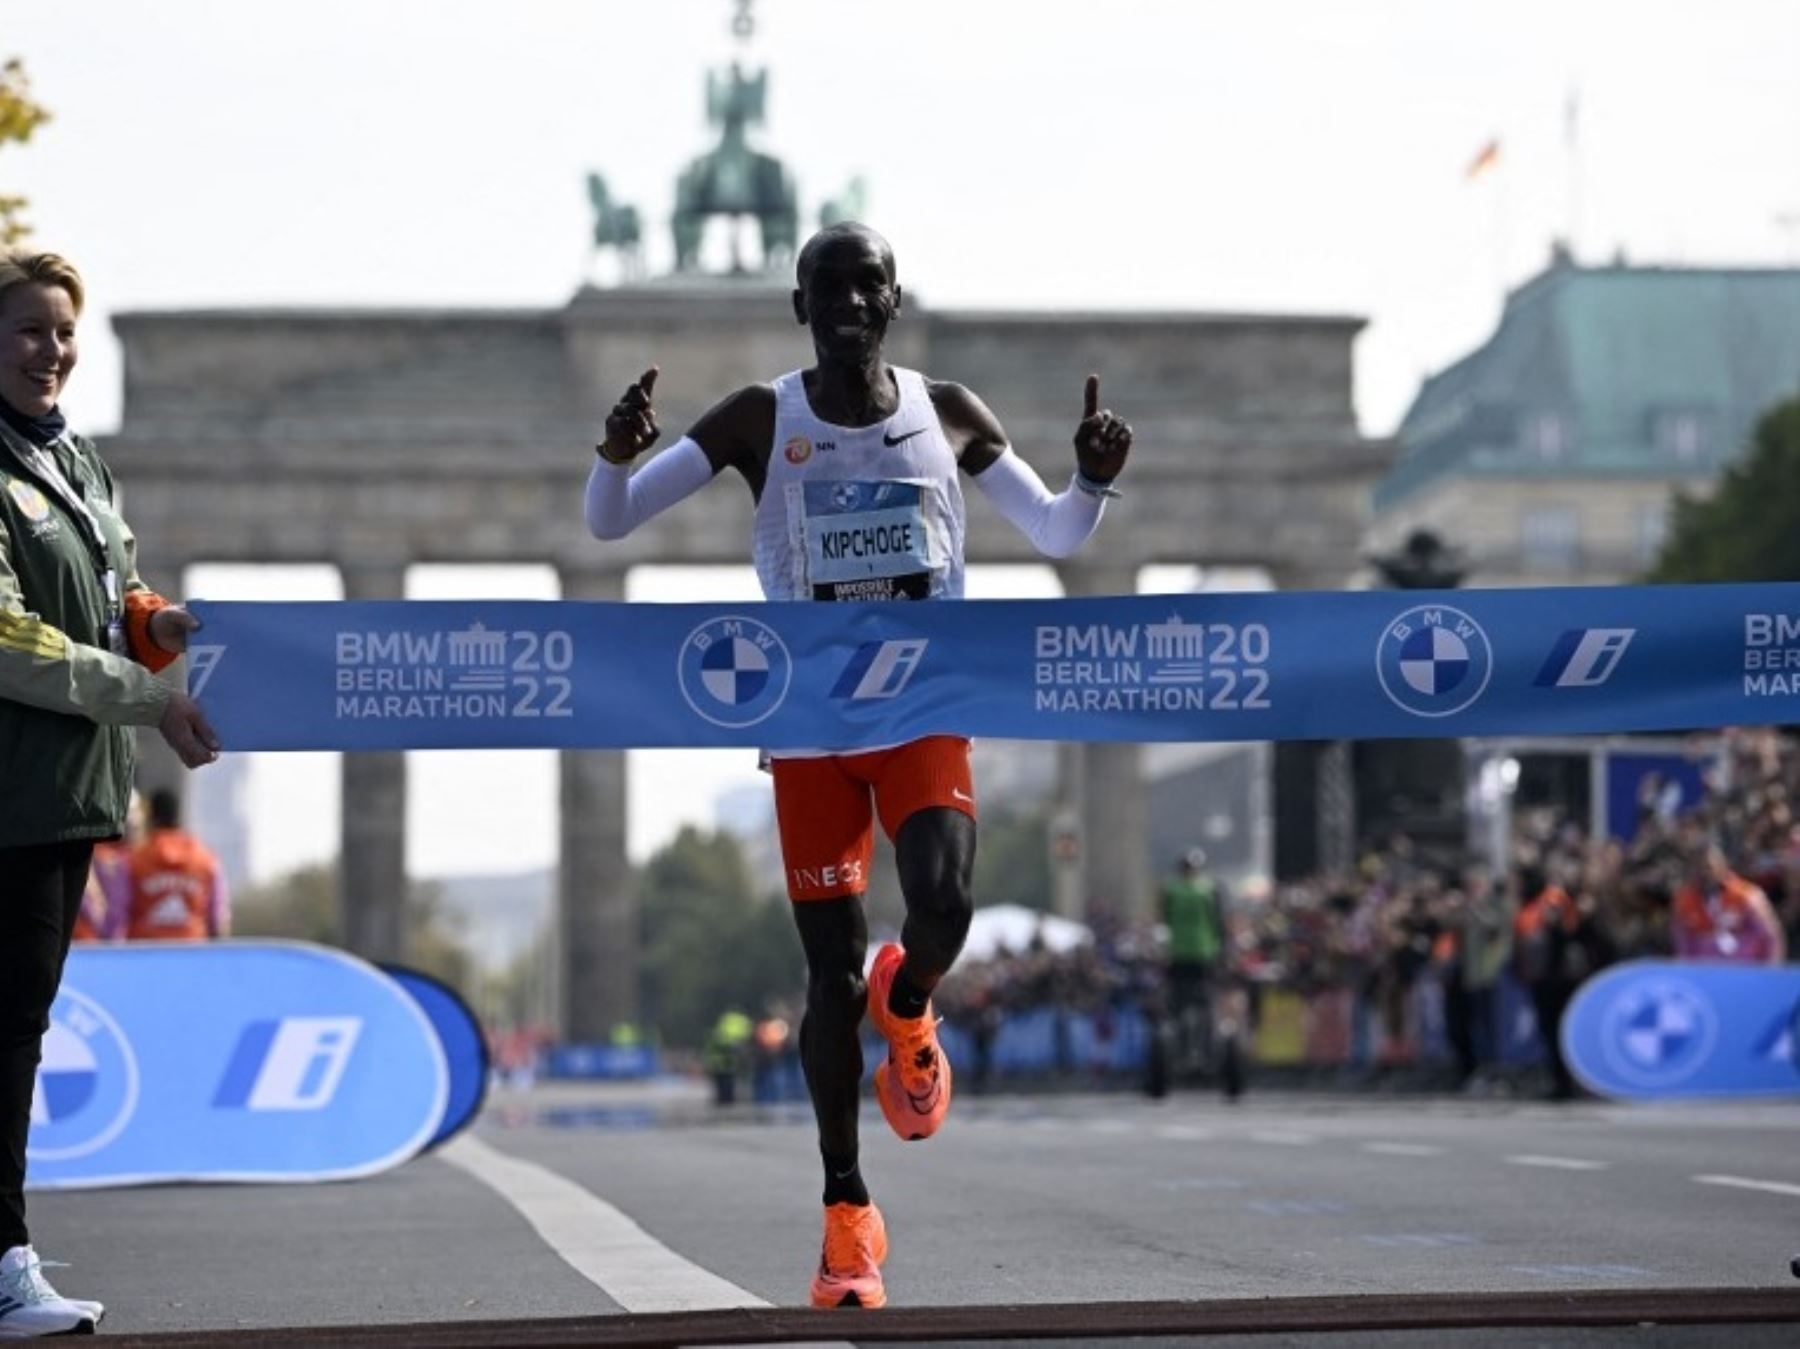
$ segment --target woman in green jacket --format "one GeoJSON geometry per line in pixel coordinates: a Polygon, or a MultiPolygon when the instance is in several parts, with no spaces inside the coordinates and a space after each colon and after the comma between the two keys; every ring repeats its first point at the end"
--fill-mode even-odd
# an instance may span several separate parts
{"type": "Polygon", "coordinates": [[[23,1195],[26,1144],[40,1052],[88,874],[93,843],[120,836],[132,783],[136,726],[155,726],[188,768],[217,758],[218,741],[193,700],[153,674],[183,652],[194,618],[150,592],[136,573],[134,540],[120,516],[112,477],[91,443],[68,432],[57,402],[78,357],[74,333],[85,293],[78,272],[57,254],[16,250],[0,252],[0,1339],[91,1330],[104,1312],[99,1303],[61,1298],[44,1279],[27,1233],[23,1195]]]}

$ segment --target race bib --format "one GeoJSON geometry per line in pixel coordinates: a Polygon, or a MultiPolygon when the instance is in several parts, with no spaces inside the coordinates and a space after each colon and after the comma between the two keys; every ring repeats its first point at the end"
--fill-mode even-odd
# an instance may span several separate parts
{"type": "Polygon", "coordinates": [[[926,485],[915,481],[808,481],[802,484],[803,539],[808,591],[816,601],[922,599],[930,596],[933,551],[926,511],[926,485]]]}

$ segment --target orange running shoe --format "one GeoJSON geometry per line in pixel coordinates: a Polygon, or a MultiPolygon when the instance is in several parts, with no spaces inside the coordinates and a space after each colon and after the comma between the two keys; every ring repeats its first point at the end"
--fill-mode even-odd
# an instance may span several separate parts
{"type": "Polygon", "coordinates": [[[889,1042],[888,1056],[875,1070],[876,1095],[885,1119],[903,1141],[916,1141],[930,1137],[940,1126],[948,1110],[952,1092],[952,1075],[949,1061],[942,1051],[935,1030],[936,1018],[929,1002],[923,1016],[909,1019],[897,1017],[889,1011],[888,1002],[893,981],[905,957],[900,945],[887,943],[878,952],[868,978],[868,1012],[876,1030],[889,1042]]]}
{"type": "Polygon", "coordinates": [[[819,1266],[811,1287],[811,1302],[814,1307],[829,1308],[845,1307],[880,1308],[887,1302],[879,1266],[887,1257],[887,1241],[882,1213],[872,1203],[866,1206],[840,1203],[825,1207],[823,1242],[819,1266]]]}

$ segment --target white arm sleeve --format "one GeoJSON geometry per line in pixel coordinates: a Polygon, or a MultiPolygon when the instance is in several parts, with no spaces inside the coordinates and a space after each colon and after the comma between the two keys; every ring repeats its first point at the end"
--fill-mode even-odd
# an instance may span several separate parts
{"type": "Polygon", "coordinates": [[[700,489],[715,475],[703,449],[691,438],[684,436],[674,445],[651,458],[639,471],[633,472],[630,464],[616,465],[597,455],[585,492],[585,520],[591,532],[597,538],[609,540],[624,538],[631,530],[700,489]]]}
{"type": "Polygon", "coordinates": [[[1063,493],[1053,496],[1034,470],[1009,448],[972,480],[1003,517],[1017,527],[1042,554],[1054,558],[1070,557],[1093,534],[1103,512],[1105,498],[1080,490],[1073,479],[1063,493]]]}

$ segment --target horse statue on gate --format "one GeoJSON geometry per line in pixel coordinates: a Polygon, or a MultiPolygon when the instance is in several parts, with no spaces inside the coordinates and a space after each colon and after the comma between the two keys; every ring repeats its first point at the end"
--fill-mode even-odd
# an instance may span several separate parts
{"type": "Polygon", "coordinates": [[[752,271],[744,262],[737,226],[740,217],[753,216],[759,225],[762,270],[776,270],[792,258],[798,239],[797,192],[791,175],[779,159],[754,149],[748,144],[747,128],[763,122],[767,82],[765,70],[750,76],[735,62],[728,72],[709,72],[707,98],[709,122],[722,128],[720,143],[711,151],[693,160],[679,176],[672,224],[678,273],[697,271],[704,225],[710,216],[726,216],[734,221],[731,238],[732,272],[752,271]]]}
{"type": "Polygon", "coordinates": [[[592,243],[596,251],[610,247],[618,250],[621,274],[627,279],[634,279],[642,274],[641,251],[642,234],[640,218],[636,207],[612,201],[604,176],[591,171],[588,175],[588,193],[594,216],[592,243]]]}

